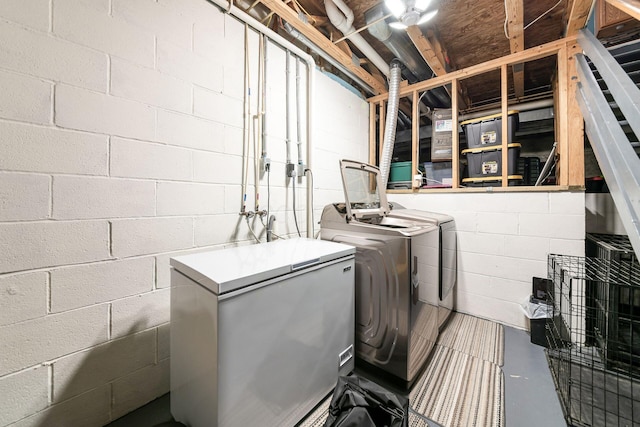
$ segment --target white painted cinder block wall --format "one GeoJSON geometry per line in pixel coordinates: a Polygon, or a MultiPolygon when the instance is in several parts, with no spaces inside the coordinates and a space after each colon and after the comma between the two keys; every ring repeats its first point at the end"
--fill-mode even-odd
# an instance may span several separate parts
{"type": "MultiPolygon", "coordinates": [[[[252,243],[247,226],[238,220],[241,180],[244,25],[204,0],[3,0],[0,9],[0,426],[98,426],[117,418],[168,391],[169,257],[189,251],[252,243]]],[[[325,203],[342,200],[338,158],[367,159],[368,106],[364,101],[317,71],[313,128],[314,139],[313,158],[316,222],[325,203]]],[[[271,212],[277,216],[277,233],[293,235],[292,189],[285,178],[284,119],[285,52],[273,43],[268,45],[268,150],[273,163],[271,178],[271,212]]],[[[305,233],[305,180],[301,179],[296,201],[301,229],[305,233]]],[[[257,74],[257,34],[251,31],[250,46],[253,80],[257,74]]],[[[262,208],[266,207],[266,177],[262,178],[262,208]]],[[[257,233],[263,228],[255,221],[257,233]]]]}
{"type": "Polygon", "coordinates": [[[527,320],[518,306],[531,295],[532,277],[547,277],[547,255],[551,253],[584,256],[585,218],[585,196],[583,192],[564,192],[532,193],[501,193],[388,195],[389,201],[399,203],[405,207],[449,214],[455,218],[458,232],[458,278],[455,310],[496,321],[519,328],[527,328],[527,320]]]}

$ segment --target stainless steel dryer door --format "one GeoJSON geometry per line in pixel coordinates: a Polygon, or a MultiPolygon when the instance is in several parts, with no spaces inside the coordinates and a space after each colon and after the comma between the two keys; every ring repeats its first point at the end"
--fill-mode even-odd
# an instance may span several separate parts
{"type": "Polygon", "coordinates": [[[407,363],[406,356],[408,340],[410,287],[409,268],[409,239],[399,236],[381,236],[369,237],[339,234],[332,237],[333,241],[350,244],[356,247],[356,333],[355,337],[356,355],[363,360],[402,378],[407,376],[407,363]]]}

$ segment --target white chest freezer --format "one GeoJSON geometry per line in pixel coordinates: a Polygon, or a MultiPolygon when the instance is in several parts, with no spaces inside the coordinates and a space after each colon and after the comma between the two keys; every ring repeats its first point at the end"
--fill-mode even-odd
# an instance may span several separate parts
{"type": "Polygon", "coordinates": [[[292,239],[171,258],[171,412],[176,420],[194,427],[293,426],[330,393],[340,375],[344,375],[353,370],[354,314],[354,248],[343,244],[312,239],[292,239]]]}

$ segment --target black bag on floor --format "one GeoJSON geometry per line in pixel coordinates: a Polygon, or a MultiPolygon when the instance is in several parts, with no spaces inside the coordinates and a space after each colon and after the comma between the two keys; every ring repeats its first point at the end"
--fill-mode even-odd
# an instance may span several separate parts
{"type": "Polygon", "coordinates": [[[329,410],[329,415],[323,427],[408,427],[408,399],[398,396],[375,383],[355,376],[339,377],[332,399],[329,410]]]}

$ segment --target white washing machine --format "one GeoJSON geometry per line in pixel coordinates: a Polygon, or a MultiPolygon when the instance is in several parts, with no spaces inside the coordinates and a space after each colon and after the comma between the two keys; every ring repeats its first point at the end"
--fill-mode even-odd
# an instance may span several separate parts
{"type": "Polygon", "coordinates": [[[343,244],[312,239],[291,239],[182,256],[171,259],[171,367],[170,371],[171,411],[176,420],[193,427],[293,426],[332,391],[339,376],[348,374],[354,367],[354,248],[343,244]]]}

